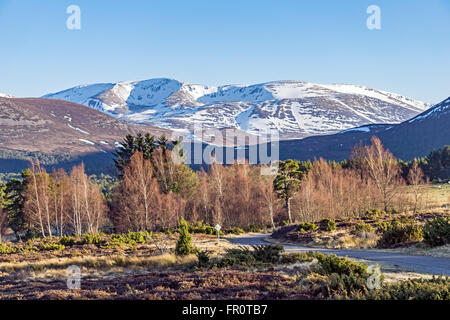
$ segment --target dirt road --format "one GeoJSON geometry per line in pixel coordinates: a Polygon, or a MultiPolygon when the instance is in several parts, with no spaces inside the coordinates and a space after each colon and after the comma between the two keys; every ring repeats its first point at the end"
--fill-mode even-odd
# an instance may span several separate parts
{"type": "MultiPolygon", "coordinates": [[[[297,252],[318,251],[327,254],[335,254],[339,256],[346,256],[350,258],[360,259],[372,261],[379,263],[385,263],[397,266],[402,269],[415,272],[428,273],[438,275],[443,275],[450,276],[450,259],[425,256],[420,256],[400,254],[384,252],[357,250],[340,250],[315,248],[293,245],[283,245],[286,252],[297,252]]],[[[270,236],[270,234],[264,234],[262,235],[249,236],[233,238],[227,238],[231,243],[239,245],[265,245],[270,244],[264,239],[270,236]]]]}

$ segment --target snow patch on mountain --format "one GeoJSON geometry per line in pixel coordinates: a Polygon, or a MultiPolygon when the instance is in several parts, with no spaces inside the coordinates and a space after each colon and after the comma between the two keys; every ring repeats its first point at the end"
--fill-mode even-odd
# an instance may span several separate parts
{"type": "Polygon", "coordinates": [[[71,88],[57,93],[45,95],[43,98],[48,98],[55,99],[64,100],[76,103],[83,104],[90,98],[100,94],[105,91],[110,89],[114,87],[114,84],[110,83],[99,83],[101,84],[82,85],[71,88]]]}
{"type": "Polygon", "coordinates": [[[77,139],[80,141],[86,144],[93,145],[95,145],[95,143],[89,140],[83,139],[77,139]]]}
{"type": "Polygon", "coordinates": [[[82,133],[88,135],[90,135],[90,133],[83,130],[79,128],[73,126],[69,124],[68,125],[70,128],[82,133]]]}
{"type": "Polygon", "coordinates": [[[5,98],[13,98],[13,96],[5,93],[0,92],[0,97],[5,98]]]}
{"type": "Polygon", "coordinates": [[[431,108],[425,112],[419,115],[408,121],[410,123],[420,120],[429,119],[435,117],[439,117],[443,115],[445,113],[450,113],[450,97],[445,100],[431,108]]]}
{"type": "Polygon", "coordinates": [[[355,131],[362,132],[370,132],[371,130],[369,126],[364,126],[362,127],[358,127],[345,130],[340,132],[340,133],[355,132],[355,131]]]}
{"type": "Polygon", "coordinates": [[[323,85],[299,81],[278,81],[249,85],[236,85],[210,86],[186,83],[171,79],[158,78],[148,80],[78,86],[64,91],[44,96],[45,98],[60,99],[83,104],[106,113],[127,122],[153,125],[175,130],[184,130],[191,131],[196,126],[219,129],[228,128],[237,128],[252,134],[277,130],[282,137],[298,137],[314,134],[328,134],[359,126],[375,123],[398,123],[409,119],[429,108],[429,104],[396,94],[356,85],[338,84],[323,85]]]}

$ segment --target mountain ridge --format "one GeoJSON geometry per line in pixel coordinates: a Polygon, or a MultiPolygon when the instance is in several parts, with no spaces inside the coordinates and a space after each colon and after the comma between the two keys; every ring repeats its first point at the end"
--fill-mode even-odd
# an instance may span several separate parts
{"type": "Polygon", "coordinates": [[[29,159],[39,156],[49,159],[55,158],[59,161],[68,161],[75,158],[80,159],[85,156],[96,159],[95,165],[90,161],[92,166],[102,165],[102,161],[111,162],[111,153],[127,134],[135,134],[141,132],[149,132],[155,135],[168,134],[167,130],[145,126],[139,126],[125,123],[103,113],[85,106],[65,101],[36,98],[0,98],[0,171],[26,167],[29,159]]]}
{"type": "MultiPolygon", "coordinates": [[[[89,172],[105,172],[112,167],[112,151],[128,132],[132,134],[149,132],[156,135],[166,134],[170,136],[169,131],[151,127],[127,124],[103,113],[85,106],[64,101],[38,98],[19,99],[15,98],[0,98],[0,168],[0,172],[16,172],[28,166],[28,158],[56,156],[56,161],[43,164],[49,169],[61,167],[67,168],[84,161],[89,172]]],[[[450,97],[413,118],[398,124],[372,124],[344,130],[336,134],[313,136],[302,139],[283,140],[279,142],[280,156],[281,161],[290,158],[302,160],[311,160],[322,157],[328,160],[342,160],[348,158],[353,147],[358,143],[368,144],[372,136],[378,136],[388,148],[400,159],[407,160],[426,155],[431,151],[450,144],[450,97]]],[[[208,143],[202,143],[203,148],[207,147],[208,143]]],[[[200,143],[191,140],[191,143],[200,143]]],[[[243,148],[238,146],[235,150],[243,148]]]]}
{"type": "Polygon", "coordinates": [[[289,158],[293,158],[303,160],[318,158],[322,157],[329,160],[342,160],[346,159],[350,156],[351,150],[358,143],[369,144],[372,136],[377,136],[390,151],[397,157],[406,161],[412,160],[417,157],[421,157],[426,156],[430,152],[450,144],[450,97],[412,118],[399,124],[377,124],[353,128],[349,130],[344,130],[337,134],[332,135],[309,137],[299,140],[280,141],[280,158],[284,159],[289,158]]]}
{"type": "Polygon", "coordinates": [[[234,128],[256,135],[275,130],[284,138],[306,137],[311,135],[337,133],[342,130],[362,125],[384,122],[393,122],[398,123],[411,118],[430,107],[430,104],[408,98],[404,96],[359,85],[334,84],[324,85],[292,80],[275,81],[249,85],[234,85],[212,86],[193,84],[165,78],[158,78],[140,81],[127,81],[115,83],[102,83],[78,86],[55,93],[47,94],[44,98],[65,100],[85,105],[108,114],[129,123],[144,124],[175,130],[191,132],[194,126],[210,129],[234,128]]]}

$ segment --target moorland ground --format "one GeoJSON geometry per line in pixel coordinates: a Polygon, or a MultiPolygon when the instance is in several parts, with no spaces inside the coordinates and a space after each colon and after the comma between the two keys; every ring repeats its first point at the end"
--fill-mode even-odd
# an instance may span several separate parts
{"type": "MultiPolygon", "coordinates": [[[[227,235],[218,241],[215,235],[192,234],[192,242],[195,252],[183,255],[176,254],[176,247],[180,237],[178,233],[130,233],[122,235],[87,235],[71,237],[56,237],[30,240],[23,243],[3,244],[0,259],[0,298],[5,299],[331,299],[411,299],[450,299],[450,280],[446,278],[436,278],[430,274],[415,272],[380,264],[382,275],[375,275],[381,280],[379,289],[369,290],[367,281],[374,274],[366,268],[376,264],[369,261],[352,260],[313,252],[297,253],[284,253],[282,247],[273,245],[252,247],[240,245],[239,239],[259,234],[227,235]],[[70,276],[66,269],[71,266],[78,266],[81,271],[80,289],[69,289],[67,282],[70,276]]],[[[422,244],[416,243],[404,246],[419,248],[422,244]]],[[[448,245],[438,247],[433,250],[448,250],[448,245]]]]}

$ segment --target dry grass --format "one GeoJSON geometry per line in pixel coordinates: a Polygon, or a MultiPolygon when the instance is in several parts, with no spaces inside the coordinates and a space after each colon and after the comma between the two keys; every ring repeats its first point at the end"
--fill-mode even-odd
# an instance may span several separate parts
{"type": "Polygon", "coordinates": [[[380,237],[381,236],[373,232],[368,232],[370,233],[365,233],[357,235],[349,234],[344,235],[344,236],[337,239],[336,244],[334,248],[342,249],[361,248],[365,249],[366,248],[370,248],[375,247],[380,237]]]}
{"type": "MultiPolygon", "coordinates": [[[[419,186],[419,194],[418,205],[419,211],[425,211],[429,210],[438,211],[442,213],[450,213],[450,184],[443,184],[441,185],[425,185],[419,186]]],[[[413,203],[413,191],[412,187],[407,187],[405,192],[407,195],[410,203],[413,203]]],[[[409,209],[412,210],[411,206],[409,209]]]]}
{"type": "Polygon", "coordinates": [[[40,271],[58,269],[65,269],[72,265],[92,270],[100,270],[120,267],[129,269],[136,268],[144,268],[154,270],[173,268],[183,268],[193,264],[197,259],[195,255],[190,255],[181,257],[169,253],[148,257],[136,256],[125,256],[121,255],[103,256],[83,256],[63,258],[53,258],[32,262],[8,262],[0,263],[0,272],[10,273],[25,270],[40,271]]]}
{"type": "Polygon", "coordinates": [[[359,235],[350,234],[348,230],[338,230],[340,231],[331,232],[327,234],[319,234],[313,237],[313,241],[307,244],[308,246],[315,247],[323,247],[331,249],[341,249],[364,248],[370,248],[375,246],[380,237],[381,236],[373,232],[357,234],[359,235]]]}
{"type": "MultiPolygon", "coordinates": [[[[325,232],[321,231],[302,233],[295,229],[289,230],[276,236],[282,241],[288,243],[294,243],[312,247],[319,247],[333,249],[364,249],[376,247],[377,243],[380,238],[382,233],[376,223],[381,222],[388,222],[397,219],[408,217],[413,220],[419,225],[423,225],[425,221],[436,216],[450,216],[450,184],[434,185],[429,184],[419,186],[417,211],[414,212],[414,186],[403,186],[393,206],[402,214],[382,214],[375,218],[365,216],[341,218],[336,220],[338,224],[337,230],[332,232],[325,232]],[[361,221],[366,224],[370,224],[376,232],[370,232],[359,234],[352,234],[352,229],[355,224],[361,223],[361,221]]],[[[430,249],[414,245],[406,248],[396,249],[393,251],[409,254],[426,255],[449,258],[449,249],[445,247],[438,249],[430,249]]],[[[309,221],[318,224],[318,221],[309,221]]]]}
{"type": "Polygon", "coordinates": [[[392,249],[377,249],[377,251],[406,254],[424,256],[430,256],[450,259],[450,245],[446,245],[433,248],[429,248],[418,245],[414,245],[416,246],[398,248],[392,249]]]}
{"type": "MultiPolygon", "coordinates": [[[[139,245],[134,248],[99,248],[94,245],[88,245],[69,247],[62,251],[32,252],[22,254],[4,255],[0,261],[0,276],[12,275],[21,278],[27,277],[50,278],[65,276],[67,267],[75,265],[81,268],[84,274],[88,274],[98,277],[110,277],[110,275],[137,274],[143,272],[174,269],[181,270],[189,268],[197,262],[197,255],[177,256],[173,253],[176,241],[169,236],[161,235],[166,243],[168,252],[159,255],[154,244],[139,245]]],[[[216,236],[197,234],[193,234],[193,245],[199,249],[208,251],[210,256],[220,255],[233,246],[228,240],[221,238],[218,243],[216,236]]]]}
{"type": "MultiPolygon", "coordinates": [[[[83,275],[100,279],[110,279],[127,275],[136,275],[169,270],[187,270],[197,263],[197,255],[177,256],[172,253],[176,241],[169,237],[170,241],[166,241],[167,247],[168,253],[158,254],[153,244],[137,246],[133,249],[114,248],[110,249],[99,248],[93,245],[84,245],[78,248],[68,248],[63,251],[35,252],[5,256],[0,263],[0,277],[10,277],[18,279],[45,279],[49,281],[56,279],[62,279],[67,276],[66,269],[70,266],[75,265],[81,268],[83,275]]],[[[199,250],[207,250],[211,256],[220,255],[233,246],[228,240],[221,238],[218,243],[216,236],[193,234],[193,243],[199,250]]],[[[160,235],[166,240],[168,236],[160,235]]]]}
{"type": "MultiPolygon", "coordinates": [[[[99,252],[72,256],[61,256],[49,255],[41,256],[41,260],[13,261],[0,262],[0,277],[5,280],[0,289],[0,297],[15,299],[113,299],[117,298],[134,299],[307,299],[316,298],[307,289],[303,290],[296,279],[299,274],[308,275],[314,273],[318,267],[317,260],[286,265],[275,266],[266,270],[243,271],[218,269],[208,270],[198,270],[192,267],[197,261],[197,257],[193,255],[181,257],[168,253],[158,255],[152,254],[143,246],[134,251],[118,252],[112,254],[108,251],[98,248],[99,252]],[[82,290],[66,290],[66,268],[72,265],[78,265],[82,271],[82,290]]],[[[219,256],[225,249],[236,247],[224,238],[217,245],[217,240],[214,236],[194,235],[194,244],[202,250],[208,250],[219,256]]],[[[405,272],[397,267],[384,264],[380,266],[387,282],[396,282],[400,280],[415,278],[427,278],[431,276],[415,273],[405,272]]],[[[374,262],[358,260],[370,265],[374,262]]]]}
{"type": "Polygon", "coordinates": [[[203,235],[199,235],[195,234],[192,242],[195,247],[200,250],[204,251],[208,251],[209,255],[214,257],[222,254],[228,249],[237,247],[234,245],[226,239],[222,238],[218,241],[216,237],[214,236],[203,235]]]}

